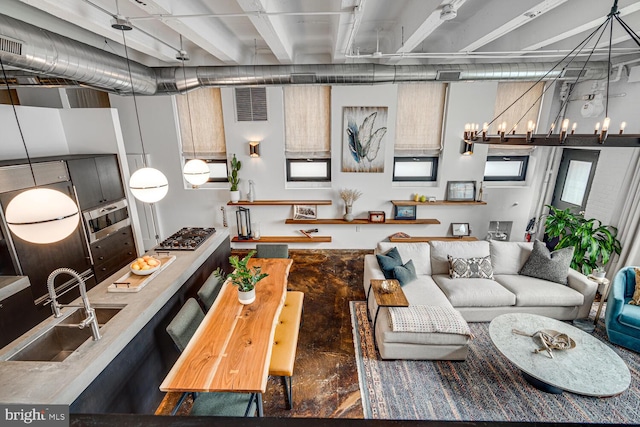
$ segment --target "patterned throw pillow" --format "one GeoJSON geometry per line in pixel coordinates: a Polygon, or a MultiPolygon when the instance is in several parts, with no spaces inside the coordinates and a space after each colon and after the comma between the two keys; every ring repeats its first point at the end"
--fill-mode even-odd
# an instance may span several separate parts
{"type": "Polygon", "coordinates": [[[629,304],[634,305],[640,305],[640,269],[636,268],[634,268],[635,274],[635,288],[634,293],[631,300],[630,299],[629,304]]]}
{"type": "Polygon", "coordinates": [[[529,257],[520,271],[519,274],[567,285],[567,277],[574,251],[574,247],[569,247],[550,252],[542,241],[536,240],[534,243],[533,249],[529,257]]]}
{"type": "Polygon", "coordinates": [[[490,256],[473,258],[455,258],[451,256],[448,256],[449,264],[450,267],[449,272],[451,278],[476,278],[493,279],[493,271],[490,259],[490,256]]]}
{"type": "Polygon", "coordinates": [[[377,254],[376,257],[379,265],[386,279],[394,279],[393,269],[398,266],[402,266],[403,264],[402,260],[396,246],[384,254],[377,254]]]}

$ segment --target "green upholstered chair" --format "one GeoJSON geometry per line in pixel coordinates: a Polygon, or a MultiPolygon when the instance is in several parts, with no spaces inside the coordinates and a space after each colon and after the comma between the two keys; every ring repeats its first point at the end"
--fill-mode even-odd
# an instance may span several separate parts
{"type": "Polygon", "coordinates": [[[199,299],[207,312],[210,309],[218,295],[221,289],[222,281],[217,277],[213,274],[211,274],[198,291],[197,295],[199,299]]]}
{"type": "Polygon", "coordinates": [[[256,244],[256,258],[289,258],[288,249],[288,244],[256,244]]]}
{"type": "MultiPolygon", "coordinates": [[[[257,407],[255,394],[237,393],[215,392],[216,393],[194,393],[194,402],[190,414],[196,416],[216,416],[239,417],[254,416],[257,407]]],[[[189,298],[171,322],[166,329],[178,349],[182,352],[204,318],[204,314],[200,306],[194,298],[189,298]]],[[[176,412],[186,397],[185,392],[171,415],[176,412]]]]}

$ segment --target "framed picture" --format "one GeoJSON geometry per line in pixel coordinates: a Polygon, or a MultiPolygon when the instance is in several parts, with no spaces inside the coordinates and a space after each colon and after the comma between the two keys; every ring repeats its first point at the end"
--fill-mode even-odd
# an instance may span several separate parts
{"type": "Polygon", "coordinates": [[[385,136],[387,132],[387,125],[388,107],[343,107],[343,125],[342,172],[384,173],[385,136]]]}
{"type": "Polygon", "coordinates": [[[415,220],[416,216],[417,206],[415,205],[395,205],[395,212],[394,219],[399,220],[415,220]]]}
{"type": "Polygon", "coordinates": [[[317,205],[294,205],[293,208],[294,208],[293,219],[304,220],[313,220],[317,219],[317,205]]]}
{"type": "Polygon", "coordinates": [[[452,235],[457,237],[468,236],[470,235],[470,228],[468,223],[453,223],[451,224],[452,230],[452,235]]]}
{"type": "Polygon", "coordinates": [[[447,181],[447,201],[475,201],[476,189],[476,185],[475,181],[447,181]]]}
{"type": "Polygon", "coordinates": [[[386,215],[384,211],[369,211],[369,222],[380,223],[384,223],[386,218],[386,215]]]}

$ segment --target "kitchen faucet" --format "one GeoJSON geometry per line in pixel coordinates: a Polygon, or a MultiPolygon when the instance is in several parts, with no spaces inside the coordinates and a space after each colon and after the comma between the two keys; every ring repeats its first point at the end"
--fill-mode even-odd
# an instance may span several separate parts
{"type": "Polygon", "coordinates": [[[99,340],[101,337],[95,311],[90,305],[86,291],[86,284],[80,275],[75,271],[69,268],[60,268],[53,271],[49,276],[47,282],[47,287],[51,301],[51,305],[54,316],[57,318],[61,316],[60,307],[73,307],[70,305],[62,305],[57,302],[57,298],[54,287],[54,280],[59,274],[66,273],[77,279],[79,289],[81,294],[82,302],[86,316],[84,320],[77,325],[81,329],[83,329],[90,324],[94,340],[99,340]]]}

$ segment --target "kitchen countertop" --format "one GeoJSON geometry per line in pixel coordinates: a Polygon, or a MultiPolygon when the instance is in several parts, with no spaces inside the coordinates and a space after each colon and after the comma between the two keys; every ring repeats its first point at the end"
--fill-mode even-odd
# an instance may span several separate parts
{"type": "Polygon", "coordinates": [[[0,276],[0,301],[5,299],[25,289],[30,286],[30,282],[28,276],[0,276]]]}
{"type": "MultiPolygon", "coordinates": [[[[210,237],[196,251],[171,251],[171,255],[176,255],[176,260],[172,263],[138,293],[107,293],[107,286],[117,280],[129,271],[128,265],[87,292],[91,306],[114,307],[124,307],[121,311],[100,329],[102,337],[99,341],[87,340],[76,351],[61,362],[7,361],[14,353],[56,323],[60,322],[62,318],[56,319],[52,316],[16,340],[0,350],[0,403],[43,404],[71,404],[109,364],[156,314],[187,280],[230,235],[227,230],[219,230],[210,237]]],[[[65,308],[61,311],[67,315],[77,308],[65,308]]],[[[79,299],[72,303],[79,303],[79,299]]]]}

